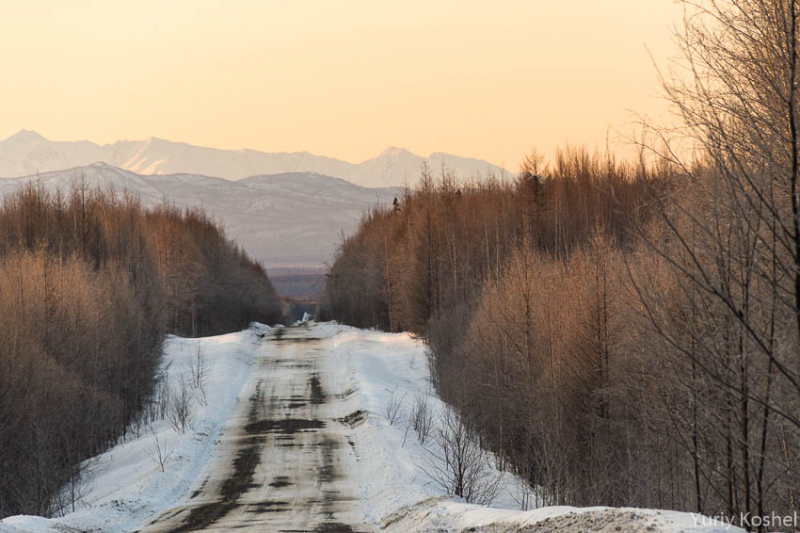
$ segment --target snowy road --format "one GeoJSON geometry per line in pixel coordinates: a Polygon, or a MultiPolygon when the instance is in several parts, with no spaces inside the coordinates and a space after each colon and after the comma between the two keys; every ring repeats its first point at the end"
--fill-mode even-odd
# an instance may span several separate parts
{"type": "Polygon", "coordinates": [[[444,406],[429,382],[430,373],[424,345],[409,335],[360,330],[332,323],[316,323],[286,328],[255,324],[242,332],[196,339],[168,338],[163,368],[174,395],[202,352],[206,369],[203,387],[192,389],[191,424],[181,432],[168,420],[158,420],[143,428],[132,428],[128,439],[84,465],[86,473],[75,510],[58,517],[13,516],[0,521],[0,533],[100,533],[221,531],[315,532],[460,533],[467,531],[525,533],[543,531],[569,533],[573,531],[663,533],[731,533],[743,530],[686,513],[641,509],[553,507],[519,510],[522,490],[531,502],[535,494],[509,472],[494,471],[503,487],[491,507],[476,506],[450,496],[429,472],[445,472],[437,437],[444,406]],[[434,430],[424,442],[413,427],[413,408],[422,402],[428,406],[434,430]],[[398,405],[398,416],[391,422],[386,412],[389,405],[398,405]],[[159,448],[166,454],[162,465],[155,459],[159,448]]]}
{"type": "Polygon", "coordinates": [[[147,532],[222,531],[238,530],[242,531],[333,532],[372,531],[370,527],[359,523],[359,502],[352,490],[357,484],[347,477],[355,462],[353,442],[349,435],[353,419],[337,419],[334,415],[338,410],[334,404],[344,401],[345,391],[336,390],[319,369],[323,341],[313,337],[313,331],[305,328],[278,329],[263,341],[272,344],[255,363],[250,381],[243,390],[237,407],[226,425],[218,456],[208,467],[201,486],[191,494],[188,502],[161,514],[142,530],[147,532]]]}

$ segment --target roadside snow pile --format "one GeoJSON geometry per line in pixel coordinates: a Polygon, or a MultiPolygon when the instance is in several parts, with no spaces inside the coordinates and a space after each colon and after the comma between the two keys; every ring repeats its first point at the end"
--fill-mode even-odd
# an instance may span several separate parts
{"type": "Polygon", "coordinates": [[[162,369],[165,376],[156,399],[163,402],[165,419],[133,427],[126,440],[105,453],[85,463],[86,481],[80,489],[81,494],[74,511],[61,518],[48,519],[29,516],[16,516],[0,521],[0,533],[88,530],[119,532],[132,530],[157,513],[174,505],[201,474],[212,455],[215,444],[247,378],[261,337],[269,330],[268,326],[253,324],[250,329],[241,332],[213,337],[190,339],[171,337],[166,342],[162,369]]]}
{"type": "Polygon", "coordinates": [[[520,507],[518,500],[532,501],[533,495],[527,492],[512,474],[497,471],[493,455],[481,450],[476,441],[466,435],[458,417],[437,396],[430,383],[428,362],[423,344],[406,334],[390,334],[337,327],[341,334],[331,337],[326,371],[340,381],[341,389],[351,392],[347,404],[352,405],[353,412],[369,413],[365,424],[354,425],[353,432],[361,471],[359,477],[363,498],[370,502],[367,521],[377,522],[400,507],[427,498],[447,494],[453,479],[445,464],[444,445],[460,439],[462,452],[460,459],[468,459],[464,473],[472,493],[466,496],[471,500],[500,507],[520,507]]]}
{"type": "Polygon", "coordinates": [[[483,533],[568,533],[577,531],[588,533],[745,533],[743,529],[696,514],[646,509],[596,507],[580,508],[565,506],[544,507],[529,511],[517,511],[506,509],[493,509],[466,504],[448,499],[439,498],[425,501],[398,511],[383,520],[382,525],[388,531],[408,533],[479,531],[483,533]]]}
{"type": "Polygon", "coordinates": [[[355,420],[353,434],[359,470],[353,477],[358,480],[362,498],[366,502],[364,519],[388,531],[415,532],[483,531],[493,533],[537,531],[562,532],[578,531],[683,532],[691,533],[734,532],[743,530],[690,513],[634,509],[551,507],[535,509],[537,500],[526,484],[508,472],[499,471],[493,454],[472,450],[469,436],[461,433],[457,415],[440,400],[430,384],[428,363],[423,343],[408,335],[359,330],[331,324],[321,324],[315,328],[329,343],[325,371],[338,380],[347,397],[346,404],[352,411],[347,419],[355,420]],[[488,505],[476,505],[451,496],[455,474],[447,465],[447,459],[465,459],[473,465],[461,472],[474,485],[470,500],[488,505]],[[467,451],[460,453],[451,451],[455,446],[467,451]]]}

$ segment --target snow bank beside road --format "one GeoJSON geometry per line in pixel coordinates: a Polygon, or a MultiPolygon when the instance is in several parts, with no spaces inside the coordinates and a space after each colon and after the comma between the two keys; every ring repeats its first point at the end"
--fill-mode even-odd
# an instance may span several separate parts
{"type": "Polygon", "coordinates": [[[406,533],[479,531],[485,533],[526,533],[530,532],[567,533],[578,531],[588,533],[745,533],[740,528],[689,513],[644,509],[599,507],[579,508],[567,506],[554,506],[525,511],[516,511],[508,509],[491,509],[467,504],[449,499],[432,499],[400,510],[384,520],[388,530],[406,533]]]}
{"type": "MultiPolygon", "coordinates": [[[[364,499],[370,502],[367,521],[378,522],[399,508],[432,497],[442,496],[444,491],[439,485],[435,471],[443,467],[437,457],[436,426],[441,419],[445,405],[437,396],[430,383],[428,362],[423,343],[407,334],[391,334],[336,327],[341,331],[330,339],[326,371],[341,381],[343,390],[351,389],[353,393],[348,401],[353,411],[360,410],[370,413],[365,423],[354,427],[353,433],[356,450],[359,456],[359,477],[364,499]],[[413,428],[411,419],[415,401],[426,401],[434,424],[424,445],[413,428]],[[398,407],[396,418],[391,424],[386,410],[392,402],[398,407]]],[[[515,497],[521,486],[512,474],[493,471],[501,479],[498,493],[492,505],[498,507],[518,507],[515,497]]]]}
{"type": "Polygon", "coordinates": [[[447,496],[435,479],[437,456],[435,430],[423,445],[408,424],[415,398],[426,398],[436,423],[440,423],[445,406],[430,387],[428,362],[423,343],[409,335],[367,331],[330,324],[323,324],[315,327],[328,341],[325,371],[340,381],[342,390],[352,391],[345,403],[354,412],[358,410],[369,412],[365,422],[353,427],[353,440],[358,460],[356,476],[363,499],[366,503],[364,521],[378,524],[388,531],[408,533],[417,532],[444,532],[476,529],[490,533],[545,530],[550,532],[597,531],[685,532],[690,533],[735,532],[743,530],[721,523],[711,524],[711,520],[701,521],[689,513],[634,509],[551,507],[522,511],[519,504],[523,495],[535,502],[534,494],[525,493],[525,485],[508,472],[495,472],[501,479],[497,496],[490,507],[466,504],[462,499],[447,496]],[[387,417],[387,407],[391,402],[400,404],[398,418],[391,425],[387,417]]]}
{"type": "Polygon", "coordinates": [[[10,517],[0,522],[0,533],[88,530],[108,532],[122,532],[134,529],[159,512],[170,507],[187,493],[190,487],[202,473],[213,453],[215,441],[224,429],[224,424],[237,401],[239,393],[249,376],[254,357],[259,349],[260,339],[270,328],[255,323],[250,329],[236,333],[212,337],[193,339],[169,337],[165,345],[163,367],[173,390],[177,389],[181,378],[191,379],[191,366],[196,360],[199,348],[205,364],[204,392],[193,390],[191,427],[184,433],[174,430],[169,420],[160,420],[141,430],[140,436],[129,435],[128,439],[105,453],[85,463],[87,480],[81,490],[83,494],[74,511],[61,518],[50,519],[26,516],[10,517]],[[166,458],[163,473],[157,459],[156,438],[166,458]]]}

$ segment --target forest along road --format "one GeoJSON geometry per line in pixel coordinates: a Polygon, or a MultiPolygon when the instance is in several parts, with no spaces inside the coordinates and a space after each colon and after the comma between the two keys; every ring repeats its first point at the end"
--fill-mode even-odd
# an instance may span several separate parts
{"type": "Polygon", "coordinates": [[[343,401],[344,391],[330,390],[324,376],[318,372],[318,363],[323,356],[320,339],[313,338],[313,329],[299,327],[275,330],[263,340],[266,349],[260,350],[249,382],[244,388],[237,407],[226,425],[216,458],[211,461],[200,486],[185,499],[183,504],[161,514],[141,530],[149,532],[226,531],[315,532],[366,532],[374,529],[359,522],[361,501],[354,499],[354,481],[347,478],[356,460],[348,424],[332,415],[337,411],[335,403],[343,401]]]}

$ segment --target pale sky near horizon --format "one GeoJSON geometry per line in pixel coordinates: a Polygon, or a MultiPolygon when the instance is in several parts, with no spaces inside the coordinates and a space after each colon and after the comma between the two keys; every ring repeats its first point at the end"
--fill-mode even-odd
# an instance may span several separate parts
{"type": "Polygon", "coordinates": [[[424,156],[436,151],[483,159],[516,171],[521,158],[534,146],[547,153],[568,142],[604,149],[609,131],[611,140],[635,129],[633,111],[658,116],[664,109],[653,59],[662,67],[676,53],[670,28],[680,22],[682,8],[672,0],[496,0],[488,3],[463,0],[393,1],[159,0],[35,0],[3,3],[0,12],[0,140],[22,129],[32,129],[53,140],[89,140],[99,143],[154,137],[228,149],[249,148],[266,151],[305,151],[355,162],[373,157],[388,146],[400,146],[424,156]]]}

